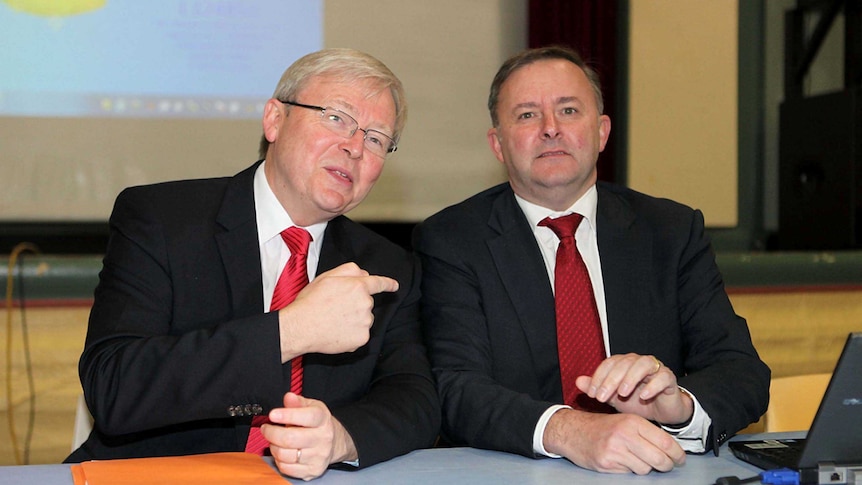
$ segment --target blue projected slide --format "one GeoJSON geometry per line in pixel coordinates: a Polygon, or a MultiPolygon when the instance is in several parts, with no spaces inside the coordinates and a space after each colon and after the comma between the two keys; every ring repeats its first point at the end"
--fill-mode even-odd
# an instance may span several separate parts
{"type": "Polygon", "coordinates": [[[0,0],[0,116],[64,117],[187,118],[260,118],[263,103],[269,98],[282,71],[297,58],[322,47],[322,0],[0,0]]]}

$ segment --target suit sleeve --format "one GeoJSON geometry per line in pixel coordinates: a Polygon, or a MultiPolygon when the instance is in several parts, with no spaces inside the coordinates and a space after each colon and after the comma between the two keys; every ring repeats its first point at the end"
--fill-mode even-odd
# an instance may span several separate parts
{"type": "Polygon", "coordinates": [[[535,427],[542,413],[554,403],[543,400],[537,386],[538,378],[528,382],[498,368],[499,359],[514,361],[530,357],[520,355],[496,356],[507,347],[508,325],[495,325],[493,311],[486,307],[506,293],[497,285],[491,264],[484,260],[486,253],[473,238],[470,243],[457,239],[440,225],[426,223],[416,228],[414,243],[423,265],[423,319],[426,340],[443,407],[443,436],[454,444],[505,451],[533,457],[532,439],[535,427]],[[489,292],[498,295],[492,298],[485,298],[489,292]]]}
{"type": "MultiPolygon", "coordinates": [[[[233,404],[259,404],[264,410],[280,405],[282,374],[280,362],[277,314],[263,314],[258,307],[256,314],[243,317],[231,313],[222,269],[212,240],[211,229],[188,227],[188,234],[180,234],[188,248],[168,251],[168,236],[161,218],[154,216],[146,193],[127,191],[118,198],[110,220],[111,234],[90,317],[85,347],[79,363],[79,371],[86,399],[99,429],[108,435],[119,435],[195,421],[230,417],[228,407],[233,404]]],[[[251,275],[261,270],[249,267],[251,275]]]]}
{"type": "Polygon", "coordinates": [[[728,297],[710,244],[704,232],[703,215],[698,211],[693,211],[690,221],[688,240],[681,251],[678,263],[677,289],[679,321],[681,326],[683,369],[677,369],[680,384],[696,395],[712,421],[712,439],[707,444],[707,449],[715,448],[747,425],[755,421],[765,412],[768,401],[770,370],[760,359],[752,343],[746,321],[735,313],[728,297]]]}
{"type": "MultiPolygon", "coordinates": [[[[613,354],[633,353],[656,356],[676,374],[679,384],[695,395],[712,422],[711,439],[706,440],[706,450],[712,449],[761,416],[767,407],[770,370],[760,359],[752,343],[746,321],[735,313],[728,296],[709,240],[704,230],[704,221],[701,212],[675,203],[637,196],[631,199],[640,204],[635,212],[639,215],[630,225],[608,223],[599,226],[599,238],[611,350],[613,354]]],[[[608,197],[605,202],[613,207],[614,198],[608,197]]]]}
{"type": "Polygon", "coordinates": [[[376,307],[386,299],[399,300],[398,304],[381,306],[392,309],[391,313],[375,315],[375,326],[385,328],[379,353],[373,364],[372,378],[366,393],[355,400],[331,407],[333,414],[351,435],[359,455],[359,467],[364,468],[417,449],[433,446],[440,428],[440,404],[421,335],[419,313],[421,272],[418,262],[410,255],[411,264],[406,265],[413,271],[397,278],[401,287],[398,294],[384,293],[376,296],[376,307]]]}

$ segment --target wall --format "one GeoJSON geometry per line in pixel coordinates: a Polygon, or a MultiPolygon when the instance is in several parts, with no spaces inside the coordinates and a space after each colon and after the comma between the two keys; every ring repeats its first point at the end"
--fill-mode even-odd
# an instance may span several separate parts
{"type": "Polygon", "coordinates": [[[407,91],[410,112],[408,124],[397,152],[389,160],[380,180],[367,199],[350,214],[356,219],[417,221],[505,179],[505,173],[488,148],[485,136],[490,124],[486,103],[490,84],[497,69],[504,60],[526,46],[526,0],[500,0],[476,2],[445,0],[430,2],[406,2],[398,0],[382,0],[374,3],[375,16],[368,16],[368,3],[348,0],[325,0],[325,43],[327,47],[348,46],[364,50],[380,58],[401,78],[407,91]]]}
{"type": "Polygon", "coordinates": [[[707,225],[711,227],[734,227],[737,222],[737,129],[737,48],[738,4],[733,0],[694,2],[687,0],[630,1],[628,159],[628,182],[631,187],[644,192],[673,199],[703,210],[707,225]]]}
{"type": "MultiPolygon", "coordinates": [[[[89,306],[65,306],[50,308],[43,307],[28,309],[26,313],[26,322],[32,368],[31,376],[36,392],[29,392],[23,341],[21,312],[17,309],[12,309],[11,356],[9,368],[4,361],[4,371],[0,377],[3,389],[0,405],[0,465],[17,465],[13,443],[17,444],[18,456],[23,460],[31,406],[31,395],[35,403],[31,443],[28,463],[60,463],[69,453],[71,449],[76,402],[82,391],[77,372],[77,362],[83,348],[89,306]],[[7,381],[11,385],[12,419],[16,438],[13,442],[10,424],[7,381]],[[7,370],[11,372],[11,379],[7,379],[7,370]]],[[[4,327],[0,334],[6,344],[10,335],[4,327]]],[[[8,316],[4,308],[2,314],[8,316]]]]}
{"type": "MultiPolygon", "coordinates": [[[[505,0],[412,2],[381,0],[372,4],[342,0],[324,0],[325,46],[352,46],[379,56],[405,81],[410,107],[410,120],[399,147],[367,201],[351,214],[358,219],[415,222],[504,179],[504,172],[487,147],[485,134],[490,124],[485,104],[490,83],[499,63],[525,46],[527,0],[505,0]]],[[[631,113],[626,121],[630,138],[629,179],[633,187],[653,194],[670,197],[703,209],[710,226],[733,226],[736,213],[736,88],[736,1],[692,2],[684,0],[630,1],[631,13],[631,113]]],[[[4,215],[3,199],[42,201],[61,193],[69,201],[65,210],[80,214],[80,220],[105,220],[117,193],[124,186],[170,179],[234,174],[255,159],[260,122],[225,123],[214,120],[197,126],[184,121],[131,123],[121,120],[89,120],[71,126],[52,119],[0,120],[0,173],[7,173],[14,182],[0,199],[0,218],[4,215]],[[58,176],[60,166],[70,168],[75,176],[58,176]],[[59,154],[48,149],[54,139],[62,149],[59,154]]],[[[59,209],[24,203],[19,220],[38,219],[58,220],[59,209]]]]}
{"type": "MultiPolygon", "coordinates": [[[[485,106],[488,88],[500,62],[526,45],[526,0],[485,0],[481,1],[437,0],[430,2],[379,0],[372,3],[343,0],[323,0],[324,16],[324,43],[326,47],[355,47],[379,57],[402,79],[406,87],[410,111],[409,122],[397,153],[388,161],[386,170],[366,203],[352,215],[360,220],[416,221],[504,179],[504,172],[488,148],[484,137],[490,123],[485,106]]],[[[92,119],[69,124],[60,118],[0,118],[0,176],[8,182],[0,197],[0,223],[11,216],[18,221],[107,220],[115,196],[123,187],[172,179],[232,175],[255,161],[261,130],[259,121],[92,119]]]]}

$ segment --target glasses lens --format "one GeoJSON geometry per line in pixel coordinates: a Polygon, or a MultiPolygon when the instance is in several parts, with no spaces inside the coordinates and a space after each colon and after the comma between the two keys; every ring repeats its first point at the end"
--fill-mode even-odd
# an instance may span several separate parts
{"type": "Polygon", "coordinates": [[[358,123],[351,117],[345,113],[336,109],[326,107],[322,113],[322,119],[325,126],[333,132],[342,136],[350,138],[354,134],[358,127],[358,123]]]}
{"type": "Polygon", "coordinates": [[[394,142],[390,137],[376,130],[367,130],[365,133],[365,148],[375,154],[381,157],[384,157],[393,150],[394,142]]]}
{"type": "MultiPolygon", "coordinates": [[[[358,124],[354,118],[347,114],[339,110],[327,106],[322,112],[322,119],[323,123],[330,131],[346,138],[351,138],[359,128],[358,124]]],[[[393,139],[386,135],[376,130],[363,130],[364,148],[377,156],[384,157],[389,153],[394,151],[395,143],[393,139]]]]}

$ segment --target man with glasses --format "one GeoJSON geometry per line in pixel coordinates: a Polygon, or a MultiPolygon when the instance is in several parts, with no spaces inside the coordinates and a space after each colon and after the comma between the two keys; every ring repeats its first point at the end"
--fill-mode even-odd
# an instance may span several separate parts
{"type": "Polygon", "coordinates": [[[233,177],[174,182],[127,189],[118,197],[110,220],[111,236],[96,294],[79,371],[85,395],[96,424],[90,437],[67,461],[231,451],[270,452],[282,473],[305,480],[320,476],[330,465],[360,469],[433,443],[439,427],[439,404],[419,332],[419,268],[411,254],[343,216],[364,199],[380,175],[387,155],[394,152],[407,115],[402,83],[381,62],[364,53],[347,49],[328,49],[302,57],[286,70],[263,112],[260,161],[233,177]]]}

